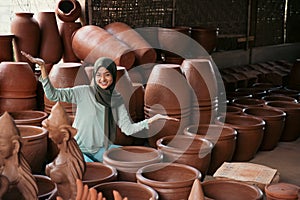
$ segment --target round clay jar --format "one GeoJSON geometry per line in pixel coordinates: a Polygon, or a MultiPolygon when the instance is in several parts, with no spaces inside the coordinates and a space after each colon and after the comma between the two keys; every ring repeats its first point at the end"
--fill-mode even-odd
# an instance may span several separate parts
{"type": "Polygon", "coordinates": [[[265,186],[265,191],[267,200],[297,200],[298,198],[298,193],[300,189],[300,187],[297,186],[292,184],[286,183],[276,183],[274,184],[270,184],[265,186]]]}

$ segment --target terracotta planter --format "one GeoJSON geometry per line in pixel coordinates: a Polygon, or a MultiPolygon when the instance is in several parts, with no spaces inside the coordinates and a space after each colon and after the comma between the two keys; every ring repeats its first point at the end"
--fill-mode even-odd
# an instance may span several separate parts
{"type": "Polygon", "coordinates": [[[200,171],[203,179],[207,173],[211,160],[211,153],[213,146],[212,142],[206,139],[202,138],[195,137],[195,138],[189,136],[181,135],[174,136],[166,136],[162,138],[157,141],[157,148],[162,151],[163,155],[164,162],[172,162],[179,163],[187,165],[194,167],[200,171]]]}
{"type": "Polygon", "coordinates": [[[262,119],[266,122],[265,127],[264,133],[263,140],[260,147],[260,150],[271,150],[275,148],[280,139],[285,123],[285,121],[286,113],[281,110],[268,107],[260,107],[256,108],[252,107],[253,108],[246,108],[242,111],[245,113],[262,119]]]}
{"type": "Polygon", "coordinates": [[[184,133],[185,135],[198,138],[203,138],[208,140],[212,142],[213,144],[213,149],[212,149],[210,165],[209,164],[208,173],[209,175],[213,175],[216,170],[224,163],[222,162],[228,162],[232,160],[233,155],[235,151],[237,134],[236,130],[228,126],[219,125],[213,124],[204,124],[202,125],[191,125],[185,128],[184,133]]]}
{"type": "Polygon", "coordinates": [[[111,166],[116,168],[118,172],[118,180],[136,182],[136,177],[135,175],[138,169],[142,167],[150,164],[162,162],[163,156],[161,152],[155,149],[150,147],[136,146],[126,146],[118,148],[113,148],[106,151],[103,156],[103,163],[111,166]]]}
{"type": "Polygon", "coordinates": [[[5,61],[12,61],[14,60],[13,51],[13,40],[15,36],[12,34],[5,34],[7,35],[1,34],[0,37],[0,45],[2,49],[0,53],[0,62],[5,61]]]}
{"type": "Polygon", "coordinates": [[[66,22],[73,22],[77,20],[80,17],[81,13],[81,6],[78,0],[59,0],[55,8],[55,12],[57,16],[61,21],[66,22]]]}
{"type": "Polygon", "coordinates": [[[93,188],[97,190],[97,192],[101,192],[106,199],[114,199],[113,194],[113,190],[114,190],[118,191],[123,198],[127,197],[128,199],[133,200],[149,200],[149,199],[153,200],[157,200],[159,199],[158,195],[156,191],[150,187],[143,184],[142,184],[131,182],[124,181],[120,182],[116,181],[118,182],[112,182],[104,183],[94,186],[93,188]]]}
{"type": "Polygon", "coordinates": [[[158,194],[160,200],[188,199],[188,197],[195,179],[201,179],[201,174],[198,170],[193,167],[187,165],[175,163],[156,163],[158,164],[153,164],[143,167],[138,170],[136,175],[137,179],[137,182],[147,185],[154,189],[158,194]]]}
{"type": "Polygon", "coordinates": [[[234,181],[228,180],[212,180],[210,181],[206,181],[202,183],[202,186],[205,196],[212,199],[233,200],[239,200],[243,199],[254,200],[263,200],[263,194],[261,190],[256,186],[241,182],[234,181]]]}
{"type": "Polygon", "coordinates": [[[277,94],[279,95],[269,95],[262,98],[263,100],[268,101],[287,101],[296,103],[298,102],[297,99],[294,98],[289,96],[283,95],[277,94]]]}
{"type": "Polygon", "coordinates": [[[96,185],[103,183],[115,181],[117,180],[117,171],[114,167],[97,162],[87,162],[86,165],[86,170],[85,172],[82,180],[83,184],[87,184],[89,187],[90,188],[96,185]]]}
{"type": "Polygon", "coordinates": [[[255,155],[259,148],[263,139],[264,133],[265,123],[262,119],[255,117],[251,116],[239,115],[230,115],[225,118],[226,117],[222,116],[217,117],[216,123],[219,124],[228,126],[235,129],[237,132],[237,141],[235,151],[232,160],[235,161],[248,161],[252,159],[255,155]]]}
{"type": "Polygon", "coordinates": [[[23,110],[25,111],[21,111],[9,112],[10,115],[14,120],[17,125],[26,125],[37,126],[41,127],[42,126],[41,124],[43,120],[47,118],[48,114],[46,112],[34,110],[23,110]]]}
{"type": "Polygon", "coordinates": [[[47,143],[48,131],[45,129],[41,127],[28,125],[17,125],[18,130],[19,129],[21,137],[22,146],[21,151],[30,166],[33,173],[36,174],[42,174],[44,169],[43,168],[46,160],[47,148],[47,143]]]}
{"type": "Polygon", "coordinates": [[[270,184],[265,186],[265,190],[266,198],[268,200],[296,200],[300,198],[298,198],[299,190],[299,186],[293,184],[285,183],[273,183],[275,184],[270,184]]]}
{"type": "Polygon", "coordinates": [[[108,57],[115,61],[116,65],[125,67],[126,69],[130,69],[133,65],[135,61],[135,55],[129,47],[125,44],[109,33],[105,30],[97,26],[93,25],[87,25],[80,28],[73,34],[72,41],[72,48],[76,56],[80,59],[85,61],[85,62],[93,64],[99,57],[108,57]]]}
{"type": "Polygon", "coordinates": [[[219,30],[218,28],[208,27],[192,27],[191,30],[191,37],[196,41],[210,54],[214,51],[217,45],[218,30],[219,30]]]}
{"type": "Polygon", "coordinates": [[[255,107],[261,107],[265,105],[265,101],[261,99],[249,98],[236,98],[232,100],[231,105],[242,108],[255,107]]]}

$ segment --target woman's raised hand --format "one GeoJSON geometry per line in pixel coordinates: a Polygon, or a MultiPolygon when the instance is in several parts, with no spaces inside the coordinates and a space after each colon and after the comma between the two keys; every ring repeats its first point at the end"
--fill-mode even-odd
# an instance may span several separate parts
{"type": "Polygon", "coordinates": [[[21,54],[27,58],[30,62],[38,64],[40,66],[44,66],[45,64],[44,60],[40,58],[35,58],[29,54],[23,51],[21,51],[21,54]]]}
{"type": "Polygon", "coordinates": [[[152,117],[148,119],[148,123],[150,124],[154,122],[154,121],[161,120],[166,120],[179,121],[179,119],[168,116],[168,115],[157,114],[152,117]]]}

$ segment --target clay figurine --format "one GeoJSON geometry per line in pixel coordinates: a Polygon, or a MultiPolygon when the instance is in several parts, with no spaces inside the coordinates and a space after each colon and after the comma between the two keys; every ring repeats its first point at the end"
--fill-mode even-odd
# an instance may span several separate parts
{"type": "Polygon", "coordinates": [[[205,200],[205,198],[203,190],[200,182],[199,179],[195,179],[195,180],[192,187],[188,200],[205,200]]]}

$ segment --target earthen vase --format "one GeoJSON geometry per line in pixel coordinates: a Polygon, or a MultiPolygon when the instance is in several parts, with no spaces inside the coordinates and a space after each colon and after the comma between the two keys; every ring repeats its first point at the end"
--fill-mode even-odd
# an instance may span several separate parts
{"type": "Polygon", "coordinates": [[[195,168],[184,164],[174,163],[157,163],[155,164],[151,164],[143,167],[138,170],[136,176],[137,178],[137,182],[147,185],[154,189],[158,194],[160,200],[188,199],[188,197],[195,179],[201,179],[201,173],[195,168]]]}
{"type": "Polygon", "coordinates": [[[105,30],[97,26],[93,25],[87,25],[80,28],[73,34],[72,41],[72,48],[75,54],[79,59],[83,60],[88,63],[94,64],[95,61],[100,57],[108,57],[114,60],[117,66],[122,66],[127,68],[125,69],[130,69],[133,65],[135,61],[135,56],[131,49],[125,44],[109,33],[105,30]]]}
{"type": "Polygon", "coordinates": [[[77,20],[80,17],[82,9],[80,4],[79,1],[75,0],[59,0],[56,5],[55,10],[55,12],[57,16],[61,21],[66,22],[73,22],[77,20]]]}
{"type": "Polygon", "coordinates": [[[297,200],[298,198],[299,186],[293,184],[281,182],[282,183],[276,183],[270,184],[265,186],[265,190],[266,198],[268,200],[297,200]]]}
{"type": "Polygon", "coordinates": [[[232,160],[235,161],[248,161],[252,159],[255,155],[259,148],[263,139],[264,134],[265,122],[260,118],[255,117],[251,116],[239,115],[230,115],[228,116],[221,116],[217,117],[216,122],[218,124],[225,125],[235,129],[237,132],[237,138],[235,151],[232,160]]]}
{"type": "Polygon", "coordinates": [[[264,120],[266,124],[265,125],[263,140],[260,147],[260,150],[271,150],[275,148],[280,139],[285,123],[285,121],[286,113],[281,110],[268,107],[253,107],[251,108],[245,108],[243,111],[244,113],[260,118],[264,120]]]}
{"type": "Polygon", "coordinates": [[[211,155],[211,161],[208,170],[207,174],[212,175],[213,175],[216,170],[224,163],[222,162],[230,162],[232,159],[233,155],[235,151],[237,134],[236,130],[228,126],[219,125],[215,124],[204,124],[200,125],[191,125],[185,128],[184,133],[185,135],[198,138],[203,138],[208,140],[213,143],[213,147],[211,155]]]}
{"type": "Polygon", "coordinates": [[[97,190],[97,192],[101,192],[106,199],[114,199],[113,194],[113,190],[115,190],[119,192],[121,196],[125,198],[126,197],[131,200],[150,200],[148,199],[154,200],[158,200],[159,198],[158,194],[155,190],[150,187],[143,184],[136,183],[132,182],[122,181],[117,181],[113,182],[104,183],[94,186],[93,188],[97,190]]]}
{"type": "Polygon", "coordinates": [[[231,105],[242,108],[257,107],[263,107],[265,105],[265,101],[263,99],[249,98],[236,98],[232,100],[231,105]]]}
{"type": "Polygon", "coordinates": [[[214,51],[217,45],[218,33],[219,28],[207,27],[191,27],[191,37],[196,41],[210,54],[214,51]]]}
{"type": "Polygon", "coordinates": [[[9,112],[9,113],[14,120],[17,125],[26,125],[37,126],[41,127],[42,125],[42,121],[47,118],[48,114],[46,112],[35,110],[23,110],[25,111],[21,111],[9,112]]]}
{"type": "Polygon", "coordinates": [[[14,60],[13,49],[13,40],[15,36],[12,34],[1,34],[0,37],[0,44],[1,48],[0,57],[0,62],[5,61],[12,61],[14,60]]]}
{"type": "Polygon", "coordinates": [[[108,150],[104,153],[103,158],[103,163],[111,166],[117,169],[118,173],[118,180],[125,181],[136,182],[136,177],[135,175],[138,169],[145,166],[150,164],[162,162],[163,156],[161,152],[156,149],[150,147],[140,146],[123,146],[125,147],[113,148],[108,150]]]}
{"type": "Polygon", "coordinates": [[[126,24],[122,22],[114,22],[105,26],[104,29],[126,44],[134,51],[136,59],[136,65],[141,65],[149,63],[155,63],[157,54],[156,53],[156,52],[150,45],[147,41],[142,38],[140,34],[126,24]]]}

